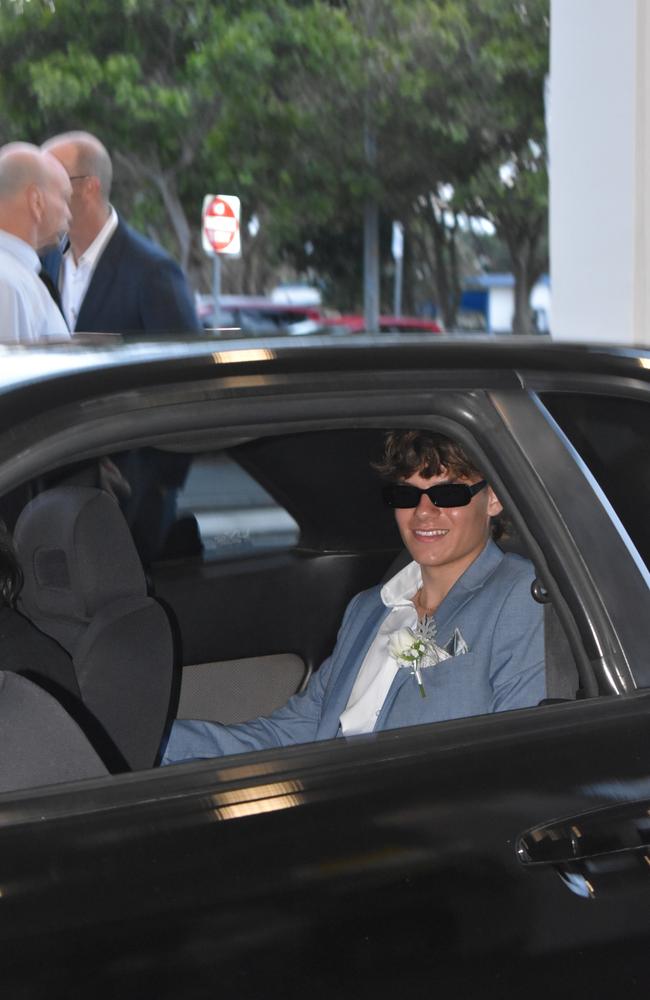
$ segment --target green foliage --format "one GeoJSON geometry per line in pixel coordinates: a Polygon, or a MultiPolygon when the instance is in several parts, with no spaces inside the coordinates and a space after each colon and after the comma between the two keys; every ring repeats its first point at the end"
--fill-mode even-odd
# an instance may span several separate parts
{"type": "MultiPolygon", "coordinates": [[[[444,185],[453,186],[453,211],[480,212],[491,218],[520,266],[524,246],[536,245],[526,279],[543,264],[546,187],[543,88],[548,65],[548,0],[235,0],[63,0],[23,3],[0,0],[0,142],[21,138],[38,142],[59,131],[80,127],[98,134],[115,156],[118,207],[142,223],[147,212],[160,237],[176,247],[184,262],[199,267],[198,215],[202,197],[208,191],[238,193],[246,219],[255,213],[264,220],[266,251],[272,260],[318,265],[342,303],[361,287],[359,237],[362,202],[369,196],[379,201],[387,231],[392,217],[416,227],[426,224],[418,206],[444,185]],[[510,163],[512,184],[504,187],[500,170],[510,163]],[[307,240],[316,247],[308,262],[303,253],[307,240]]],[[[440,241],[435,268],[454,267],[454,231],[445,231],[430,224],[432,237],[440,241]]]]}

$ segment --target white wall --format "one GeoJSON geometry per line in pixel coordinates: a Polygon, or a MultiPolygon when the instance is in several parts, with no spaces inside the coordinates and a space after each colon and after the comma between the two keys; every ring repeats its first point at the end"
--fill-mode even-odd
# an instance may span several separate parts
{"type": "Polygon", "coordinates": [[[552,320],[551,305],[552,301],[550,288],[547,282],[538,282],[533,288],[531,292],[530,302],[531,308],[537,312],[540,332],[547,332],[552,326],[552,320]]]}
{"type": "Polygon", "coordinates": [[[489,293],[488,306],[488,329],[493,333],[510,333],[512,329],[512,324],[514,308],[514,293],[512,287],[506,288],[492,288],[489,293]]]}
{"type": "Polygon", "coordinates": [[[650,117],[650,0],[551,0],[551,66],[548,113],[550,153],[550,240],[553,299],[553,337],[563,339],[588,339],[650,345],[650,278],[648,244],[650,237],[650,117]]]}

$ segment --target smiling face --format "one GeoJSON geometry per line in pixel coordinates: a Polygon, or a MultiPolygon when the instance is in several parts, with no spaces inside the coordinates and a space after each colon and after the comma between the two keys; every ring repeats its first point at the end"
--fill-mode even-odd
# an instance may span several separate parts
{"type": "MultiPolygon", "coordinates": [[[[473,496],[469,504],[461,507],[441,508],[435,506],[426,495],[422,495],[417,508],[395,509],[396,522],[404,543],[413,558],[422,567],[423,575],[444,575],[452,584],[466,570],[482,551],[490,535],[490,518],[499,514],[503,508],[489,485],[473,496]]],[[[426,478],[418,472],[401,481],[422,489],[443,483],[460,482],[472,485],[482,479],[478,472],[474,477],[455,476],[442,469],[440,474],[426,478]]]]}

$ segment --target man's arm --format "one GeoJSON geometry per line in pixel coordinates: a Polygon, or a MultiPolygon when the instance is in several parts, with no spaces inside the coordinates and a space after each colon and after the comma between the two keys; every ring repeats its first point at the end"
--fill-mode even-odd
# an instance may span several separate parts
{"type": "Polygon", "coordinates": [[[199,759],[310,742],[315,739],[323,708],[329,681],[333,671],[342,638],[353,617],[360,594],[349,603],[343,619],[334,652],[311,677],[304,691],[295,695],[282,707],[269,716],[234,725],[227,726],[212,722],[192,720],[178,720],[174,722],[161,765],[176,763],[186,760],[199,759]]]}
{"type": "Polygon", "coordinates": [[[525,576],[519,578],[508,594],[501,608],[494,630],[490,677],[494,694],[493,711],[501,711],[534,706],[546,697],[543,613],[542,606],[533,600],[530,590],[530,580],[525,576]]]}
{"type": "Polygon", "coordinates": [[[286,704],[271,715],[239,724],[226,726],[218,723],[196,720],[178,720],[173,723],[170,736],[162,761],[163,765],[194,759],[199,759],[285,746],[313,741],[320,717],[326,682],[329,675],[331,656],[312,676],[304,692],[294,695],[286,704]]]}
{"type": "Polygon", "coordinates": [[[28,319],[21,296],[13,286],[0,281],[0,342],[9,343],[17,343],[31,340],[28,319]]]}

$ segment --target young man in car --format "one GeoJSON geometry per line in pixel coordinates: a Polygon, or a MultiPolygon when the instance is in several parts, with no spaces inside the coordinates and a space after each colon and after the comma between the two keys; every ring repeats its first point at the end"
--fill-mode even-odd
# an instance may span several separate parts
{"type": "Polygon", "coordinates": [[[536,705],[546,696],[542,607],[532,599],[530,588],[535,575],[533,564],[519,556],[501,551],[491,538],[493,522],[503,511],[498,498],[460,446],[444,436],[430,432],[400,431],[389,434],[379,472],[386,481],[384,499],[395,511],[396,523],[412,561],[384,585],[358,594],[348,605],[333,653],[312,676],[305,690],[269,717],[229,726],[195,720],[174,722],[162,764],[358,734],[536,705]]]}

